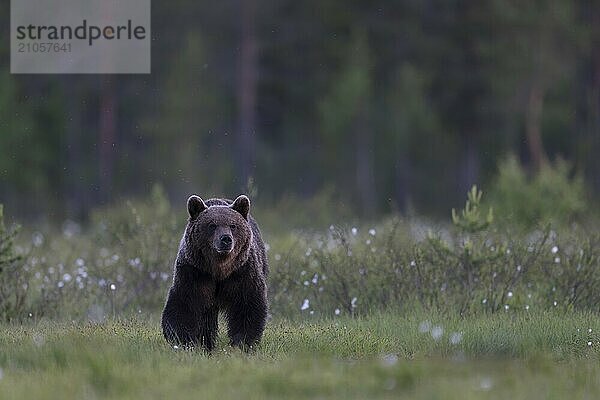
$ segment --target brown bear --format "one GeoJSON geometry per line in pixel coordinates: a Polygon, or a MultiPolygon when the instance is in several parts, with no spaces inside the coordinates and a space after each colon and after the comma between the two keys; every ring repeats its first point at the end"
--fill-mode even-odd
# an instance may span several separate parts
{"type": "Polygon", "coordinates": [[[234,201],[223,199],[211,199],[205,202],[195,194],[187,200],[189,219],[180,244],[174,267],[174,276],[162,315],[162,330],[167,341],[173,345],[191,347],[199,345],[209,351],[214,348],[218,329],[218,312],[224,312],[227,321],[230,344],[247,350],[260,341],[266,324],[268,307],[266,278],[268,274],[267,258],[259,227],[249,213],[250,203],[248,197],[241,195],[234,201]]]}

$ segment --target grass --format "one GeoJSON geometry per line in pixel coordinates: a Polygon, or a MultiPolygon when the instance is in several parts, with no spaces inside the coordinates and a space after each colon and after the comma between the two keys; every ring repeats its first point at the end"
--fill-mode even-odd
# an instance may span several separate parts
{"type": "Polygon", "coordinates": [[[398,398],[403,396],[416,399],[539,398],[600,398],[600,317],[590,313],[548,313],[477,316],[464,319],[426,315],[403,316],[389,312],[355,319],[345,318],[297,321],[274,320],[270,323],[260,346],[253,354],[243,354],[226,346],[223,331],[218,349],[211,356],[199,351],[174,350],[164,343],[156,319],[115,320],[101,324],[43,322],[0,326],[0,399],[35,399],[104,398],[116,399],[207,398],[274,398],[398,398]]]}

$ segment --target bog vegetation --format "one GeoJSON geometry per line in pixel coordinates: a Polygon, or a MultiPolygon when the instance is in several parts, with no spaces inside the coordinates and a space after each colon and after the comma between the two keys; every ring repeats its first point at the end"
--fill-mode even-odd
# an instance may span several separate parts
{"type": "Polygon", "coordinates": [[[293,322],[282,320],[269,323],[261,345],[251,356],[227,346],[224,336],[211,356],[199,351],[175,350],[166,346],[155,321],[143,319],[111,320],[101,324],[44,323],[16,326],[0,325],[0,398],[5,399],[42,398],[46,399],[87,398],[130,399],[198,398],[199,392],[205,398],[235,399],[297,399],[328,398],[351,399],[408,397],[418,399],[476,399],[597,398],[600,394],[599,340],[600,324],[597,317],[588,313],[538,313],[526,315],[485,315],[463,318],[417,313],[401,318],[394,313],[377,313],[357,318],[342,315],[334,320],[293,322]]]}
{"type": "Polygon", "coordinates": [[[572,177],[564,165],[549,167],[538,178],[531,178],[509,159],[488,192],[473,186],[462,207],[448,210],[446,219],[437,223],[415,216],[391,215],[378,221],[357,221],[347,209],[336,207],[328,194],[307,201],[291,198],[268,210],[255,203],[254,212],[263,229],[271,265],[270,292],[272,318],[260,345],[249,355],[228,346],[223,331],[211,356],[199,349],[185,350],[168,347],[160,333],[158,318],[172,275],[172,263],[187,216],[184,204],[170,204],[160,186],[155,187],[150,196],[95,211],[86,225],[67,220],[59,227],[36,229],[8,224],[0,211],[0,398],[111,398],[195,398],[199,392],[209,398],[397,398],[405,395],[414,398],[594,398],[600,396],[599,373],[600,241],[595,211],[588,202],[580,179],[572,177]]]}
{"type": "MultiPolygon", "coordinates": [[[[508,160],[487,197],[477,186],[472,188],[462,209],[449,209],[447,220],[437,224],[417,217],[392,216],[373,223],[355,223],[351,216],[336,216],[327,198],[305,203],[292,201],[270,210],[255,207],[256,217],[262,224],[271,266],[270,287],[272,317],[303,318],[357,316],[391,309],[408,314],[415,309],[461,315],[505,313],[536,313],[548,310],[598,311],[600,307],[600,238],[591,209],[587,205],[581,181],[570,177],[565,166],[551,167],[530,181],[518,165],[508,160]],[[316,224],[297,229],[285,225],[286,215],[316,224]]],[[[160,311],[171,279],[173,261],[185,222],[185,206],[170,204],[158,185],[145,200],[131,201],[95,212],[86,227],[67,220],[60,228],[41,231],[27,229],[17,236],[18,227],[0,224],[0,310],[3,321],[58,319],[103,321],[112,317],[155,314],[160,311]]]]}

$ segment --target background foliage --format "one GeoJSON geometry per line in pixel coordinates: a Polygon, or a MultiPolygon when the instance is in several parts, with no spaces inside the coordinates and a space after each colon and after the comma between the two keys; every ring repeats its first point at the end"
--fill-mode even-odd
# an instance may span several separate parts
{"type": "MultiPolygon", "coordinates": [[[[231,197],[246,189],[251,177],[257,198],[268,207],[295,198],[329,197],[358,214],[372,217],[395,211],[442,216],[459,205],[465,192],[474,184],[486,187],[494,181],[498,162],[514,155],[500,179],[498,198],[517,203],[531,195],[517,192],[509,200],[503,187],[528,179],[546,186],[548,166],[563,158],[571,168],[559,168],[565,178],[576,172],[587,192],[598,194],[600,187],[600,56],[600,5],[591,0],[526,2],[507,0],[476,3],[460,0],[307,2],[260,0],[228,0],[217,3],[182,0],[152,4],[152,75],[31,76],[9,75],[9,0],[1,0],[0,27],[0,160],[0,201],[18,219],[73,220],[87,219],[92,209],[133,197],[147,197],[154,183],[162,183],[169,198],[179,201],[194,191],[207,197],[226,194],[231,197]]],[[[523,217],[532,221],[553,205],[551,192],[547,203],[523,217]]],[[[582,208],[567,197],[562,205],[576,212],[582,208]]]]}
{"type": "MultiPolygon", "coordinates": [[[[587,212],[587,219],[561,214],[532,226],[530,220],[504,216],[486,203],[482,192],[473,186],[463,210],[453,210],[443,222],[433,223],[421,217],[390,216],[369,224],[340,220],[335,212],[322,217],[332,222],[328,227],[299,228],[270,214],[279,210],[257,210],[256,218],[265,222],[262,227],[270,262],[269,284],[272,315],[289,319],[348,316],[353,317],[391,310],[410,313],[415,310],[461,316],[500,313],[537,313],[550,310],[600,311],[600,245],[596,216],[587,212]]],[[[0,232],[0,304],[4,320],[74,319],[100,322],[108,318],[136,314],[155,316],[161,311],[166,292],[171,283],[173,262],[186,219],[185,207],[172,208],[163,190],[156,185],[148,198],[98,210],[93,213],[90,224],[84,227],[73,221],[66,222],[60,231],[53,229],[27,232],[14,242],[15,231],[3,228],[0,232]]],[[[539,197],[545,188],[534,182],[524,182],[521,190],[539,197]]],[[[562,181],[561,172],[554,171],[548,175],[562,181]]],[[[316,202],[313,206],[323,211],[322,203],[316,202]]],[[[308,207],[305,218],[311,218],[308,207]]]]}

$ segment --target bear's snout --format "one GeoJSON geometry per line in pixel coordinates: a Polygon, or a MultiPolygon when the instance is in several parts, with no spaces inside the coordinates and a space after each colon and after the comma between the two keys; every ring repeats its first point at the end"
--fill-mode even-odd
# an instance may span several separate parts
{"type": "Polygon", "coordinates": [[[231,234],[222,234],[218,239],[216,245],[216,249],[219,254],[227,254],[231,252],[233,248],[233,238],[231,234]]]}

